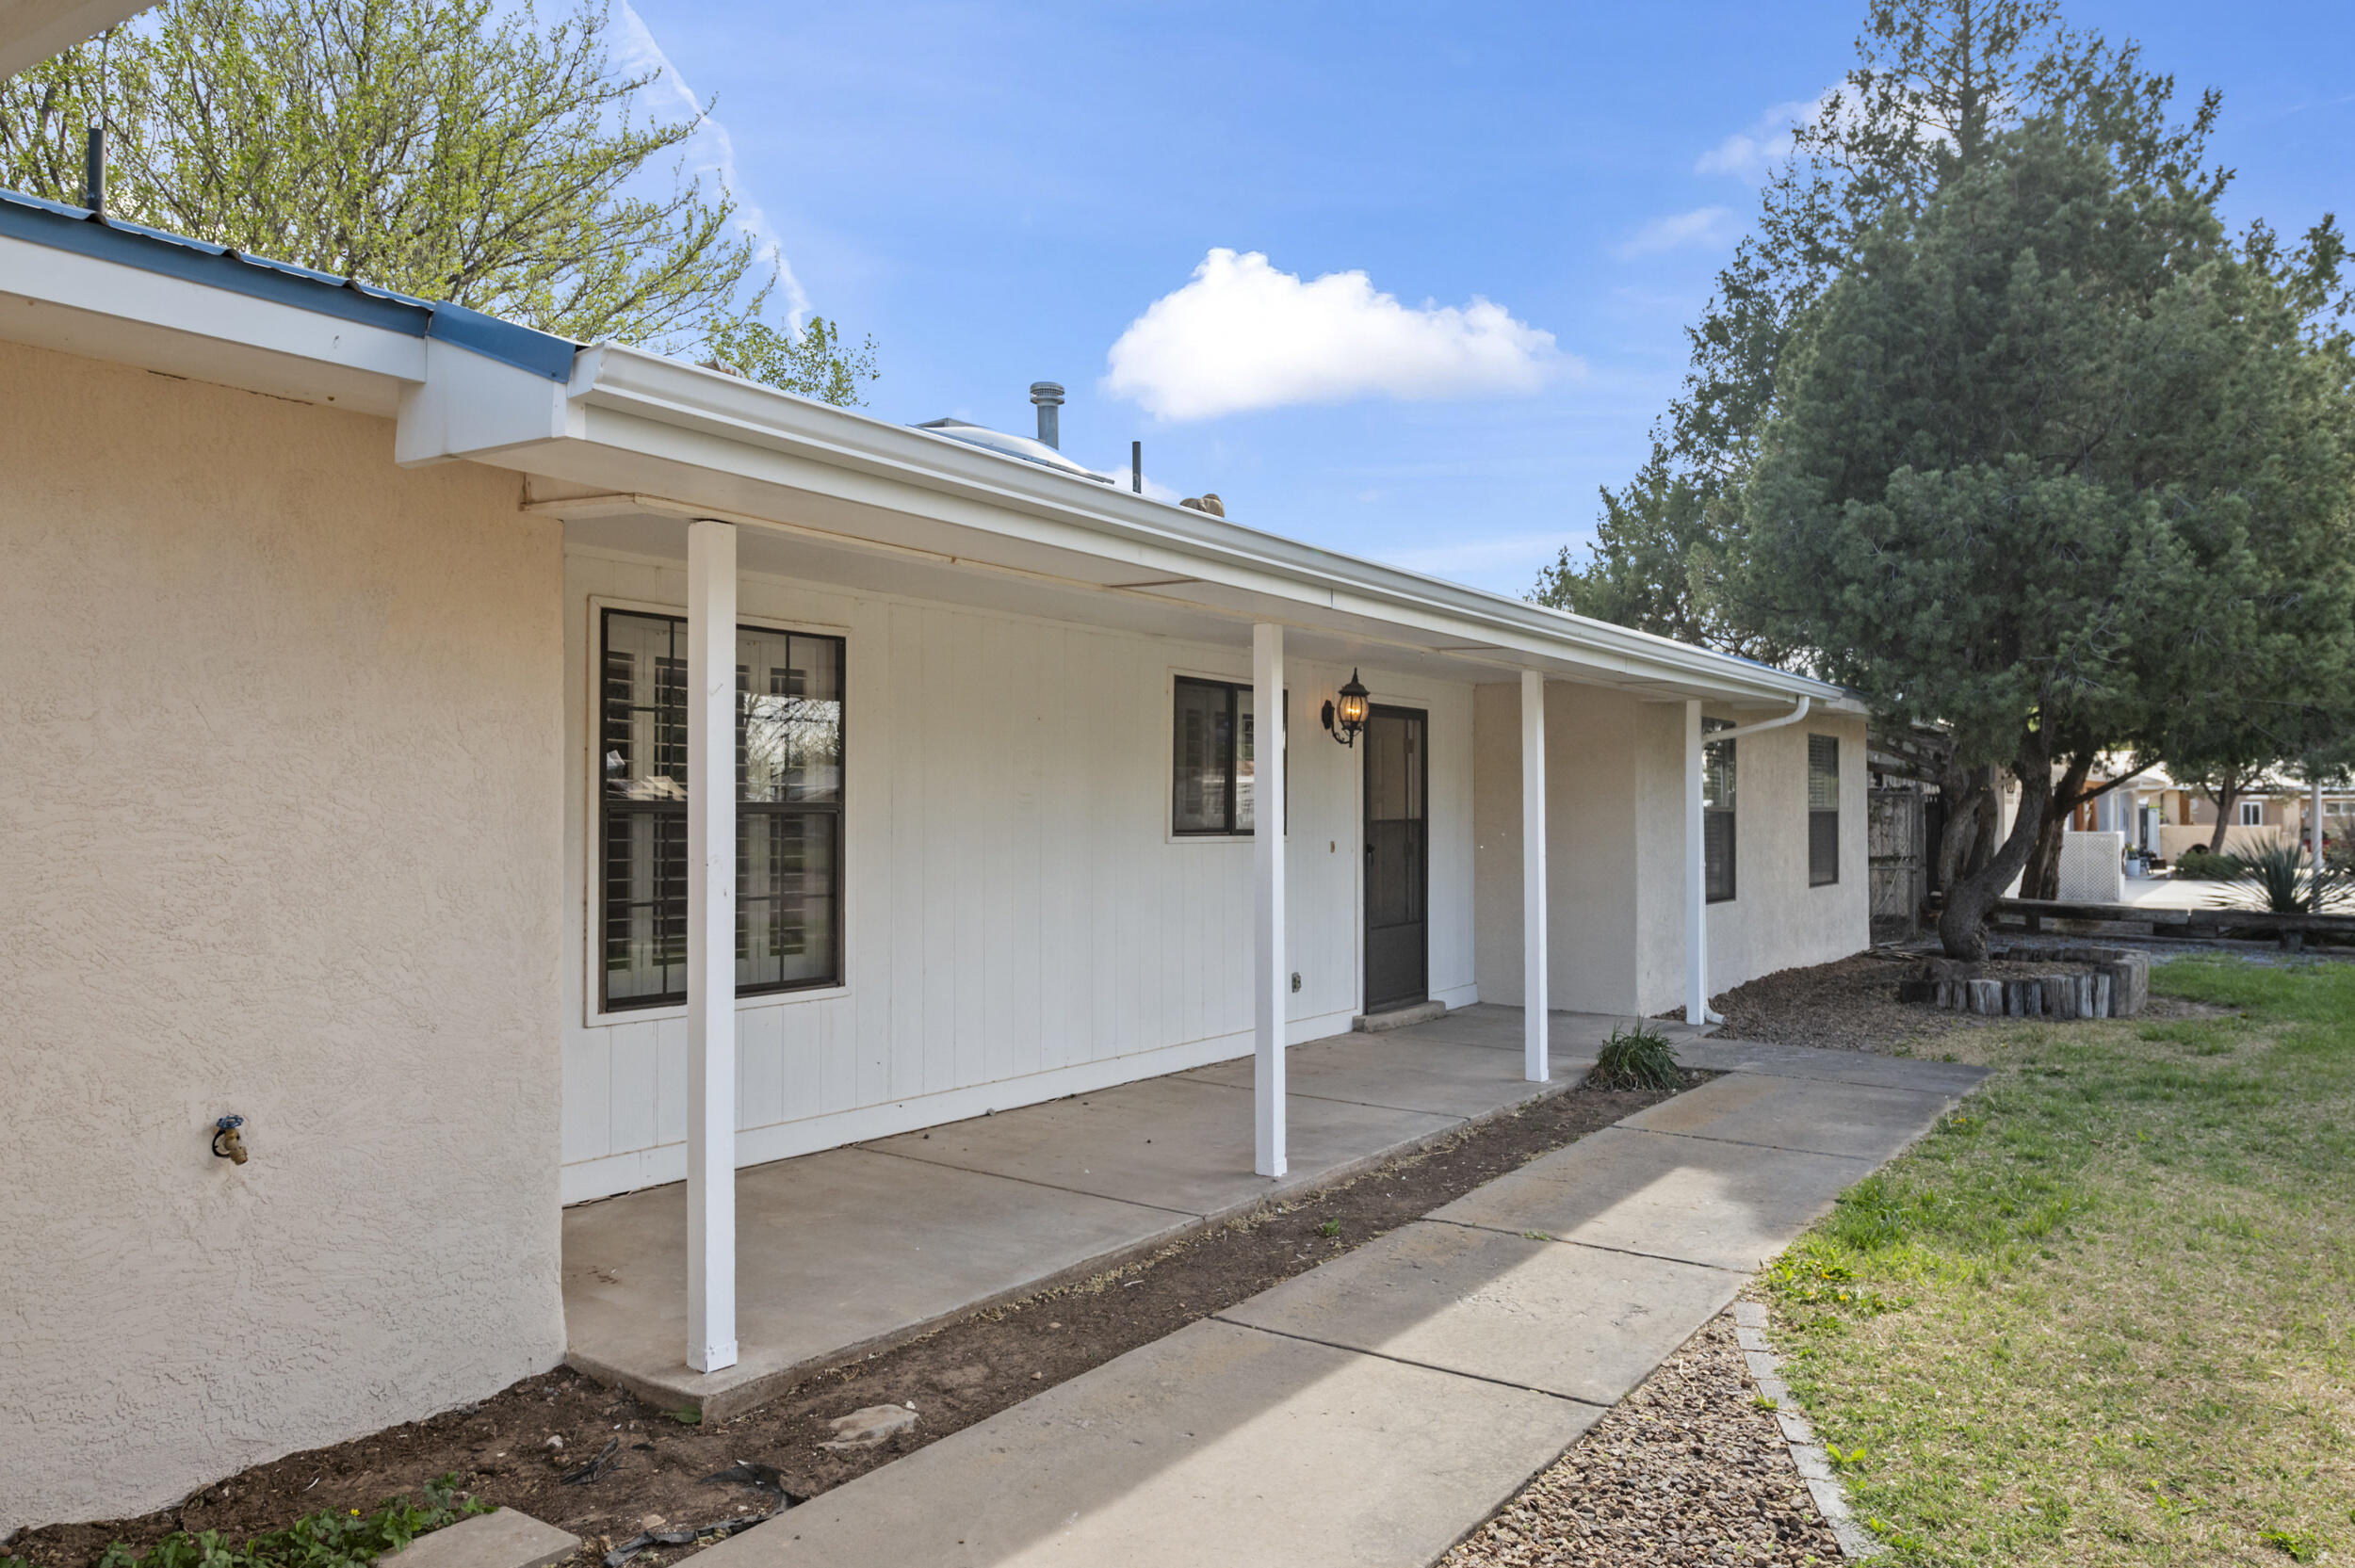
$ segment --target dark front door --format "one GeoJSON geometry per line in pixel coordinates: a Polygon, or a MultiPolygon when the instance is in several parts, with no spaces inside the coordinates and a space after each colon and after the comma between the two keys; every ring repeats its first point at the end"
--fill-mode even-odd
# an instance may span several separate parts
{"type": "Polygon", "coordinates": [[[1366,1011],[1371,1013],[1421,1002],[1428,994],[1427,903],[1427,716],[1423,711],[1374,705],[1364,731],[1365,911],[1366,1011]]]}

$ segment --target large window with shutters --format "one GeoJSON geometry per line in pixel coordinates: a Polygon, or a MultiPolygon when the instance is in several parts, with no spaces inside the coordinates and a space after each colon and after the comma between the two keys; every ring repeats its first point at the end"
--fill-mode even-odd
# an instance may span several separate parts
{"type": "Polygon", "coordinates": [[[1839,748],[1837,736],[1811,735],[1808,736],[1808,799],[1809,880],[1811,887],[1839,881],[1839,748]]]}
{"type": "MultiPolygon", "coordinates": [[[[739,625],[737,636],[736,809],[737,813],[736,979],[739,995],[840,984],[845,644],[840,639],[739,625]]],[[[687,686],[686,624],[681,618],[609,609],[602,613],[599,715],[602,999],[607,1011],[669,1005],[685,1000],[687,877],[687,686]]]]}
{"type": "MultiPolygon", "coordinates": [[[[1735,897],[1736,800],[1736,741],[1730,739],[1703,743],[1703,834],[1705,898],[1708,903],[1730,901],[1735,897]]],[[[1730,728],[1730,720],[1704,719],[1704,729],[1730,728]]]]}

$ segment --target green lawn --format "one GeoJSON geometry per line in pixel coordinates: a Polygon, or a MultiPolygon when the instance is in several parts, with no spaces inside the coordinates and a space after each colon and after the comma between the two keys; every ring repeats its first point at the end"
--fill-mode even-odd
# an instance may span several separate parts
{"type": "Polygon", "coordinates": [[[2355,964],[2313,962],[2288,969],[2200,958],[2159,968],[2154,991],[2235,1010],[2224,1017],[2035,1026],[1967,1033],[1954,1054],[1996,1069],[1987,1085],[1916,1150],[1856,1189],[1769,1274],[1777,1334],[1795,1395],[1841,1455],[1854,1507],[1906,1561],[1950,1563],[2355,1563],[2355,964]]]}

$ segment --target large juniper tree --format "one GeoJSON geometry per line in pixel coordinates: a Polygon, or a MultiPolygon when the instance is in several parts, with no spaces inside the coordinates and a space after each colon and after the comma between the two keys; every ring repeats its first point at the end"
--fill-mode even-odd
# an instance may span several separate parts
{"type": "Polygon", "coordinates": [[[1653,432],[1651,457],[1629,485],[1603,493],[1597,542],[1584,562],[1567,552],[1542,574],[1534,597],[1558,606],[1781,664],[1804,656],[1727,590],[1726,560],[1737,542],[1742,495],[1780,362],[1833,280],[1855,261],[1865,235],[1892,205],[1917,215],[1947,181],[1983,162],[2005,125],[2025,115],[2066,111],[2086,133],[2102,138],[2130,177],[2182,181],[2212,199],[2228,176],[2200,168],[2219,101],[2206,93],[2180,124],[2169,120],[2174,77],[2143,70],[2138,47],[2064,27],[2056,0],[1876,0],[1856,45],[1857,64],[1792,132],[1792,152],[1766,179],[1754,232],[1740,242],[1699,320],[1688,330],[1692,361],[1683,387],[1653,432]]]}
{"type": "Polygon", "coordinates": [[[1963,767],[2003,764],[2021,784],[2021,812],[1999,849],[1950,887],[1940,933],[1956,957],[1982,954],[1984,915],[2037,843],[2057,757],[2092,738],[2168,750],[2175,730],[2229,726],[2248,692],[2270,691],[2308,736],[2345,722],[2355,603],[2355,412],[2346,339],[2330,325],[2339,251],[2327,224],[2297,255],[2225,237],[2208,183],[2182,170],[2120,164],[2099,121],[2055,113],[1998,136],[1920,201],[1894,196],[1785,348],[1751,467],[1729,586],[1767,633],[1895,715],[1944,722],[1963,767]]]}
{"type": "Polygon", "coordinates": [[[85,129],[104,123],[110,138],[108,209],[122,218],[429,299],[456,302],[578,340],[615,338],[671,352],[714,355],[810,396],[853,402],[872,361],[840,354],[832,329],[783,337],[760,323],[777,277],[774,264],[740,225],[734,193],[691,175],[681,161],[701,118],[647,112],[653,71],[617,69],[598,0],[544,25],[527,6],[499,11],[487,0],[171,0],[148,15],[0,84],[0,185],[71,204],[81,201],[85,129]]]}

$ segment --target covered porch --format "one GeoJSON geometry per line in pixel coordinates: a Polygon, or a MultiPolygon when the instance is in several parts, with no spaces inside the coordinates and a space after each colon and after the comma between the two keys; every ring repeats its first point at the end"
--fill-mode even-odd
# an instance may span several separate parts
{"type": "MultiPolygon", "coordinates": [[[[687,1333],[685,1188],[675,1183],[568,1209],[563,1235],[563,1289],[572,1365],[661,1405],[723,1420],[820,1368],[994,1303],[1093,1274],[1294,1191],[1324,1186],[1581,1079],[1617,1020],[1592,1014],[1551,1014],[1548,1081],[1532,1083],[1523,1072],[1524,1013],[1519,1009],[1483,1003],[1397,1031],[1343,1034],[1291,1048],[1286,1100],[1291,1170],[1273,1182],[1253,1173],[1251,1060],[1226,1062],[748,1169],[736,1181],[739,1359],[731,1366],[699,1374],[678,1353],[687,1333]]],[[[1678,1040],[1696,1032],[1670,1023],[1660,1027],[1678,1040]]]]}
{"type": "Polygon", "coordinates": [[[582,353],[546,424],[484,425],[462,377],[403,408],[402,461],[475,457],[526,475],[526,510],[564,524],[568,675],[567,921],[563,1189],[566,1221],[567,1337],[575,1361],[685,1403],[734,1393],[1346,1169],[1535,1091],[1584,1063],[1554,1061],[1552,1006],[1703,1016],[1702,704],[1744,723],[1713,740],[1792,722],[1833,687],[1339,555],[1151,499],[1078,470],[827,408],[609,345],[582,353]],[[808,1216],[863,1213],[918,1236],[927,1212],[970,1217],[934,1234],[960,1255],[885,1288],[866,1228],[837,1259],[798,1228],[808,1216]],[[1419,1001],[1508,1006],[1375,1043],[1326,1041],[1362,1015],[1419,1001]],[[1192,1131],[1168,1190],[1117,1130],[1149,1104],[1192,1131]],[[1004,1182],[1054,1189],[1069,1213],[1035,1212],[986,1246],[1004,1182]],[[969,1166],[939,1158],[947,1124],[989,1112],[969,1166]],[[1324,1059],[1347,1093],[1296,1092],[1287,1077],[1324,1059]],[[920,1163],[954,1191],[887,1196],[920,1163]],[[1550,940],[1558,910],[1610,931],[1550,940]],[[1003,1148],[1026,1125],[1042,1129],[1025,1164],[1003,1148]],[[1044,1269],[1020,1225],[1068,1253],[1044,1269]]]}

